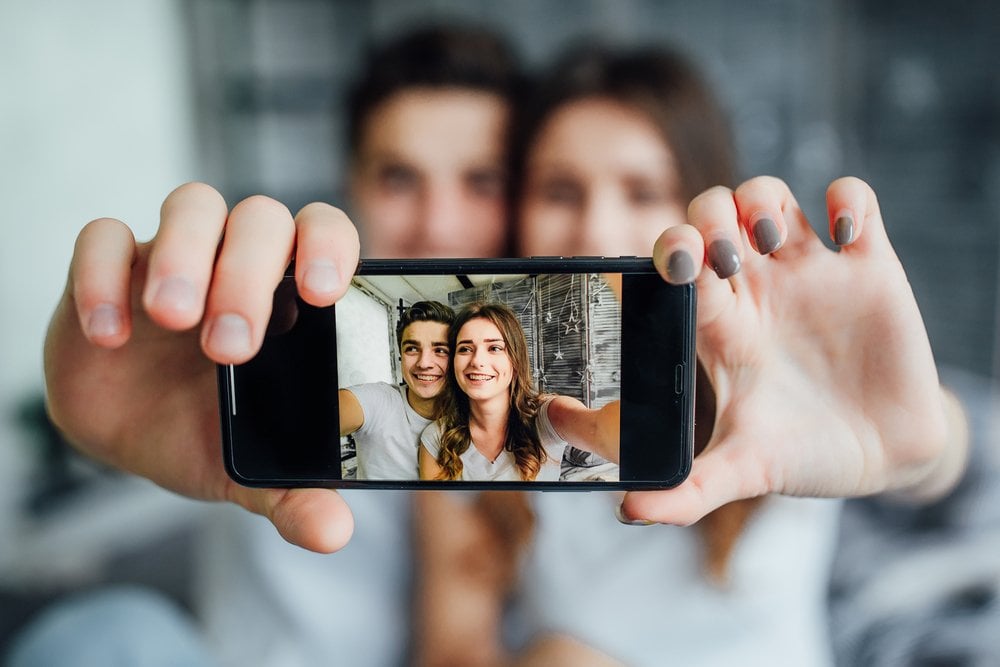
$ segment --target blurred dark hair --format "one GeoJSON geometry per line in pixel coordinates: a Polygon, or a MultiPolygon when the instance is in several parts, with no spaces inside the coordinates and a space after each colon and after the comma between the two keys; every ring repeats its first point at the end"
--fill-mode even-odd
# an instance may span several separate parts
{"type": "Polygon", "coordinates": [[[401,349],[403,332],[405,328],[414,322],[421,321],[436,322],[450,326],[455,319],[455,312],[451,307],[436,301],[420,301],[412,304],[401,315],[396,328],[397,344],[401,349]]]}
{"type": "MultiPolygon", "coordinates": [[[[532,147],[543,127],[553,114],[566,104],[585,99],[607,99],[644,113],[658,128],[676,160],[682,196],[687,201],[713,185],[732,185],[735,178],[734,153],[730,131],[725,115],[699,72],[684,58],[674,51],[654,46],[617,50],[609,46],[587,43],[571,48],[537,79],[516,111],[511,131],[510,164],[511,202],[519,202],[526,167],[532,147]]],[[[512,214],[516,214],[516,206],[511,206],[512,214]]]]}
{"type": "Polygon", "coordinates": [[[372,49],[367,57],[365,68],[349,91],[347,130],[351,156],[357,155],[366,122],[374,109],[398,91],[413,87],[458,88],[494,93],[510,100],[518,90],[522,81],[518,62],[512,49],[500,35],[482,27],[441,25],[423,27],[402,34],[372,49]]]}

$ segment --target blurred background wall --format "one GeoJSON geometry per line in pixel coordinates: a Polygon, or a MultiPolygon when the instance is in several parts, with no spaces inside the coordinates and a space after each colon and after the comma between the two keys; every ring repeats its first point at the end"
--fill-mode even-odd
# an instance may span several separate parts
{"type": "MultiPolygon", "coordinates": [[[[339,2],[312,0],[92,0],[85,3],[51,0],[29,3],[0,2],[0,345],[0,604],[0,632],[15,627],[37,595],[109,577],[109,559],[143,551],[152,543],[180,545],[201,509],[143,483],[103,473],[85,463],[53,454],[60,444],[41,418],[41,346],[47,319],[61,292],[76,233],[86,221],[104,215],[126,220],[143,240],[155,233],[159,203],[174,186],[191,179],[205,180],[219,187],[230,202],[261,191],[295,208],[315,198],[344,204],[343,92],[369,42],[416,22],[439,19],[483,22],[506,32],[530,65],[543,63],[570,40],[595,34],[613,43],[662,42],[677,46],[700,64],[731,114],[744,175],[766,173],[785,178],[825,238],[823,191],[830,180],[845,173],[864,177],[876,188],[894,245],[908,271],[939,361],[987,376],[997,375],[998,225],[1000,218],[1000,8],[989,0],[960,0],[947,4],[897,0],[636,1],[594,0],[458,0],[339,2]]],[[[137,576],[163,582],[155,558],[137,576]]]]}

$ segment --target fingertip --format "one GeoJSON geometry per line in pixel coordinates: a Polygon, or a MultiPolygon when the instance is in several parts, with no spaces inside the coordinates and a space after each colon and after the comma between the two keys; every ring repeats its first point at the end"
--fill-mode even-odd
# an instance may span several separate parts
{"type": "Polygon", "coordinates": [[[695,228],[689,225],[682,225],[666,229],[654,244],[653,255],[654,266],[663,279],[670,284],[679,285],[693,283],[699,276],[702,266],[701,260],[704,256],[704,244],[701,236],[695,228]]]}
{"type": "Polygon", "coordinates": [[[749,225],[751,233],[749,237],[757,253],[761,255],[768,255],[778,250],[783,246],[787,234],[784,225],[780,223],[781,217],[762,212],[757,212],[750,218],[749,225]]]}
{"type": "Polygon", "coordinates": [[[656,523],[679,526],[690,526],[703,516],[705,512],[698,512],[686,498],[681,486],[677,488],[658,491],[629,491],[624,497],[617,514],[619,520],[628,525],[645,525],[656,523]]]}
{"type": "Polygon", "coordinates": [[[301,209],[295,218],[297,232],[296,245],[296,283],[301,297],[309,304],[320,307],[328,306],[343,296],[347,290],[357,265],[360,252],[360,242],[357,230],[346,214],[338,208],[322,202],[314,202],[301,209]]]}
{"type": "Polygon", "coordinates": [[[101,303],[90,309],[79,313],[82,330],[89,341],[97,346],[109,349],[115,349],[125,344],[131,334],[131,324],[125,311],[115,304],[111,303],[101,303]]]}
{"type": "Polygon", "coordinates": [[[182,275],[169,275],[148,281],[143,291],[142,302],[144,310],[156,324],[165,328],[178,331],[192,328],[201,320],[204,310],[204,301],[203,290],[187,277],[182,275]]]}
{"type": "Polygon", "coordinates": [[[132,231],[123,222],[109,218],[99,218],[86,224],[77,238],[69,274],[69,286],[81,331],[90,342],[101,347],[116,348],[125,343],[130,333],[129,287],[136,246],[132,231]]]}
{"type": "Polygon", "coordinates": [[[337,492],[329,489],[292,489],[284,491],[269,491],[282,495],[271,505],[268,517],[283,538],[290,543],[313,552],[327,554],[336,552],[346,546],[353,534],[354,524],[353,516],[347,504],[337,492]]]}
{"type": "MultiPolygon", "coordinates": [[[[830,237],[837,246],[844,248],[855,245],[869,225],[874,225],[876,230],[881,227],[881,216],[875,192],[868,183],[859,178],[847,176],[836,179],[828,186],[826,194],[830,237]]],[[[868,234],[869,239],[876,238],[868,234]]]]}
{"type": "Polygon", "coordinates": [[[206,321],[201,332],[201,347],[206,356],[220,364],[243,364],[255,355],[259,346],[252,325],[247,317],[237,312],[228,312],[215,315],[206,321]]]}

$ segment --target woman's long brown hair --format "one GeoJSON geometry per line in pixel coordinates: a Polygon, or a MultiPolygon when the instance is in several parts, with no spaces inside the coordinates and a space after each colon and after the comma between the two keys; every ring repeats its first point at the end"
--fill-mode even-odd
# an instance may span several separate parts
{"type": "MultiPolygon", "coordinates": [[[[510,402],[503,450],[512,453],[521,479],[528,481],[535,479],[547,457],[533,424],[540,405],[539,396],[532,379],[525,335],[516,315],[508,306],[498,303],[473,303],[461,308],[449,329],[448,342],[454,358],[459,333],[464,325],[473,319],[485,319],[494,324],[500,332],[505,342],[505,349],[513,368],[510,389],[510,402]]],[[[442,468],[441,479],[453,480],[460,477],[463,467],[461,457],[472,443],[469,424],[470,414],[469,398],[458,385],[453,362],[446,390],[439,394],[436,410],[442,433],[437,461],[442,468]]]]}
{"type": "MultiPolygon", "coordinates": [[[[590,41],[570,50],[537,80],[529,97],[516,108],[510,136],[509,186],[512,244],[516,247],[518,205],[533,145],[550,118],[565,105],[584,99],[609,100],[643,113],[656,126],[674,158],[681,185],[679,194],[685,202],[715,185],[734,186],[736,176],[733,143],[726,116],[703,77],[685,58],[670,50],[658,47],[617,50],[590,41]]],[[[760,500],[756,498],[733,502],[714,511],[699,521],[705,552],[704,564],[706,575],[718,584],[726,581],[731,553],[760,500]]],[[[696,455],[706,446],[712,436],[715,414],[714,393],[707,376],[699,366],[696,406],[696,455]]]]}

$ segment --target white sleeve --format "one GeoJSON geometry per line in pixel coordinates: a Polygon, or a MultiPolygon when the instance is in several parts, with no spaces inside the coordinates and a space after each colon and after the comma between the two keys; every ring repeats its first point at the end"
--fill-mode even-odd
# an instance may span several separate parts
{"type": "Polygon", "coordinates": [[[441,429],[438,421],[433,421],[422,432],[420,440],[422,445],[432,456],[436,460],[440,450],[441,429]]]}
{"type": "Polygon", "coordinates": [[[379,423],[392,407],[391,403],[392,393],[398,391],[387,383],[375,382],[350,386],[345,389],[352,393],[362,408],[364,422],[357,432],[363,435],[369,433],[380,433],[379,423]]]}
{"type": "Polygon", "coordinates": [[[550,398],[544,401],[541,405],[535,418],[535,427],[541,446],[551,455],[555,455],[561,457],[563,448],[568,444],[557,432],[551,422],[548,416],[548,408],[553,399],[550,398]]]}

